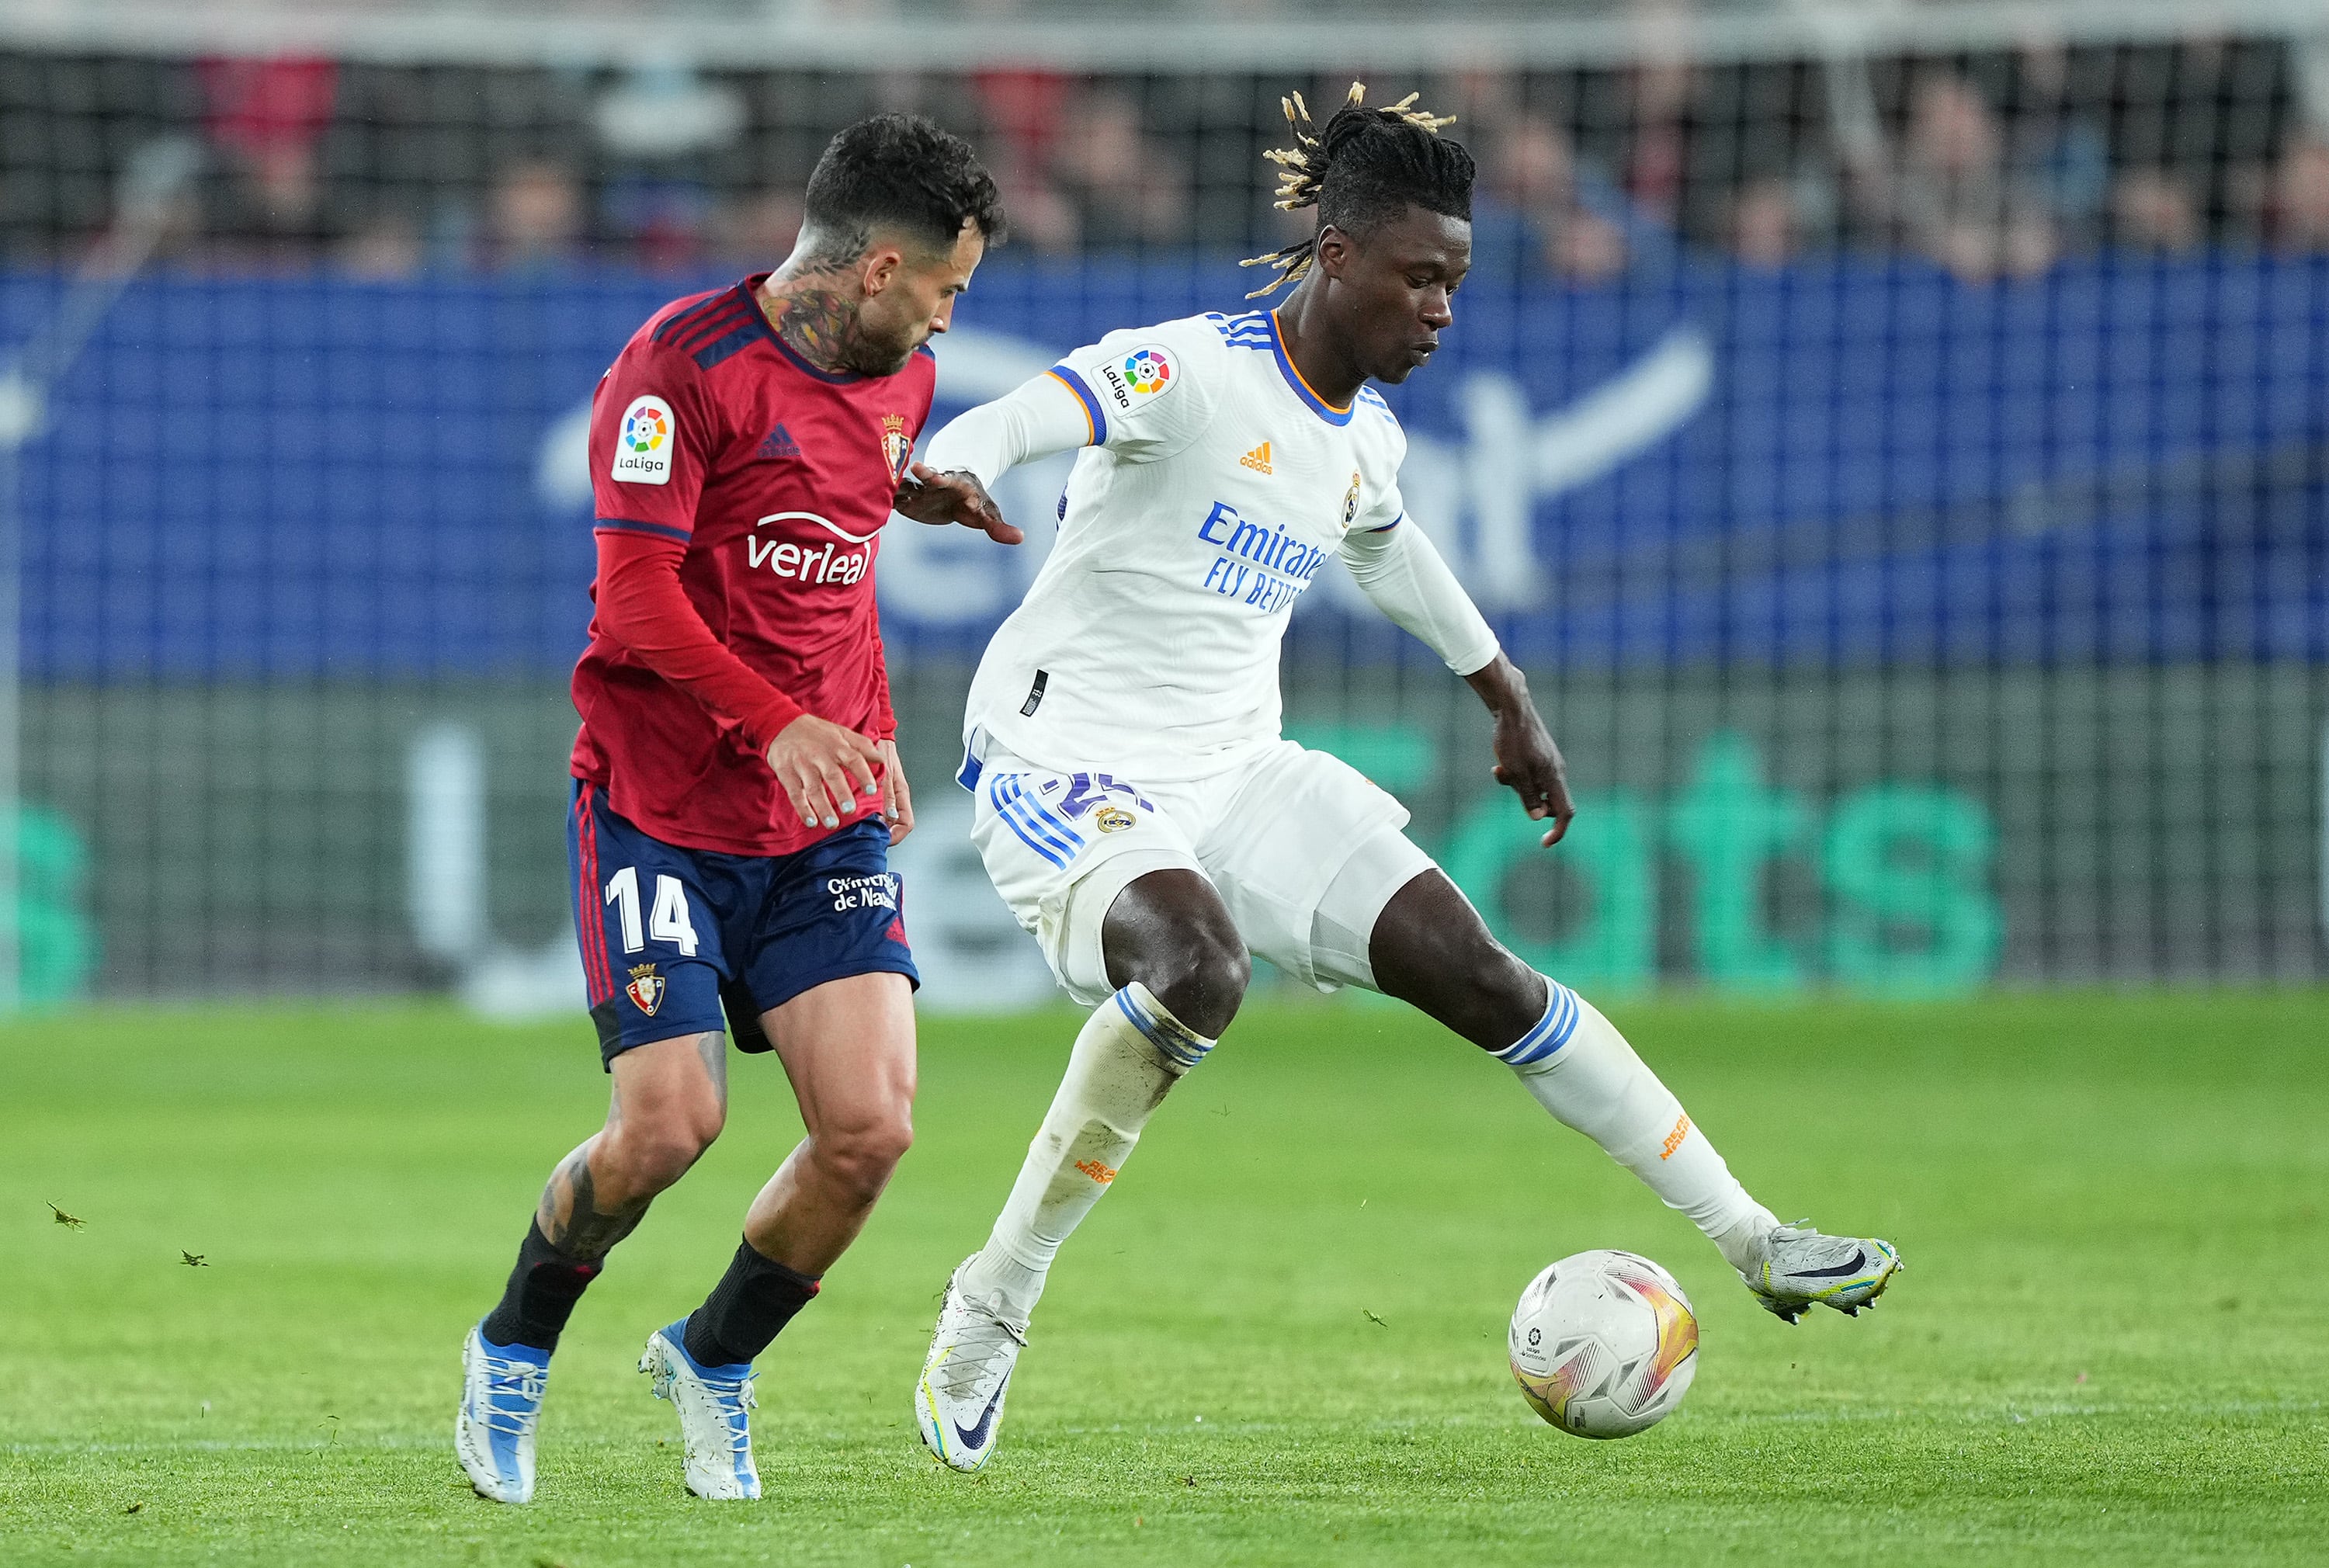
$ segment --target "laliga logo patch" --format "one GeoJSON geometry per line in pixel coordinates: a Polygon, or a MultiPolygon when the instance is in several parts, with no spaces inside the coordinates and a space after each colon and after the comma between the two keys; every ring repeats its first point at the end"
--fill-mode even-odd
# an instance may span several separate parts
{"type": "Polygon", "coordinates": [[[675,418],[666,401],[649,394],[632,400],[618,425],[610,477],[616,481],[660,485],[668,484],[672,474],[672,455],[675,442],[675,418]]]}
{"type": "Polygon", "coordinates": [[[1361,474],[1354,472],[1344,502],[1341,521],[1343,529],[1346,530],[1353,525],[1359,504],[1361,491],[1361,474]]]}
{"type": "Polygon", "coordinates": [[[882,418],[882,445],[884,457],[894,484],[902,481],[911,450],[911,443],[905,432],[905,420],[901,416],[887,415],[882,418]]]}
{"type": "Polygon", "coordinates": [[[1154,344],[1138,347],[1118,363],[1102,363],[1096,370],[1108,399],[1120,410],[1129,410],[1136,402],[1164,395],[1177,384],[1177,374],[1166,350],[1154,344]]]}
{"type": "Polygon", "coordinates": [[[1135,351],[1123,363],[1123,371],[1132,390],[1136,396],[1146,397],[1161,393],[1170,386],[1174,373],[1169,359],[1160,347],[1144,346],[1135,351]]]}
{"type": "Polygon", "coordinates": [[[625,989],[627,994],[642,1013],[653,1017],[665,993],[666,981],[655,972],[655,964],[649,962],[632,967],[629,972],[631,978],[625,989]]]}

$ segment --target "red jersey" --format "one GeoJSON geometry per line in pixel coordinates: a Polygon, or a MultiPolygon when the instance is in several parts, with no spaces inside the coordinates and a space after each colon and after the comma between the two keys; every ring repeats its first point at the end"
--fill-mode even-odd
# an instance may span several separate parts
{"type": "Polygon", "coordinates": [[[931,405],[935,361],[926,347],[886,378],[828,373],[810,367],[771,329],[756,298],[764,273],[728,288],[676,301],[648,319],[618,356],[594,394],[589,446],[600,549],[589,643],[576,667],[571,690],[583,722],[570,758],[573,775],[601,786],[612,809],[656,838],[684,847],[759,856],[795,852],[826,834],[802,823],[764,758],[773,735],[803,711],[882,740],[895,734],[875,606],[873,567],[895,490],[931,405]],[[686,603],[716,643],[687,621],[669,587],[674,567],[686,603]],[[649,588],[662,596],[644,615],[649,588]]]}

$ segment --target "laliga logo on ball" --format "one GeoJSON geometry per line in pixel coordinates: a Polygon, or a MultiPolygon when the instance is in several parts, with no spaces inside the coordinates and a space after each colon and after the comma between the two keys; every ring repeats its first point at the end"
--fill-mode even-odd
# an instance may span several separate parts
{"type": "Polygon", "coordinates": [[[1695,1375],[1699,1328],[1687,1299],[1673,1276],[1648,1258],[1617,1250],[1596,1250],[1565,1258],[1545,1269],[1524,1291],[1511,1321],[1507,1342],[1511,1368],[1529,1405],[1547,1422],[1582,1438],[1627,1437],[1653,1425],[1677,1407],[1695,1375]]]}

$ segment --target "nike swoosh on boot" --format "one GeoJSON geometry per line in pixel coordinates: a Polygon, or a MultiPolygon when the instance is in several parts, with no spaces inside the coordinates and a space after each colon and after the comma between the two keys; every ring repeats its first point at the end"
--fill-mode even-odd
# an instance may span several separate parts
{"type": "Polygon", "coordinates": [[[976,1450],[983,1443],[991,1426],[1010,1379],[1007,1374],[1000,1383],[977,1422],[967,1430],[956,1422],[955,1429],[958,1440],[968,1449],[976,1450]]]}

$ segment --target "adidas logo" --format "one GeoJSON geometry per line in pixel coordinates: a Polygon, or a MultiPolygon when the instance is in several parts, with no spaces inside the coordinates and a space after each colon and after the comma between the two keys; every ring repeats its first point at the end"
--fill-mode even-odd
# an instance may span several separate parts
{"type": "Polygon", "coordinates": [[[783,424],[779,423],[764,439],[756,449],[755,456],[759,459],[797,458],[802,455],[801,449],[783,424]]]}
{"type": "Polygon", "coordinates": [[[1272,474],[1270,443],[1266,440],[1240,458],[1240,465],[1261,474],[1272,474]]]}

